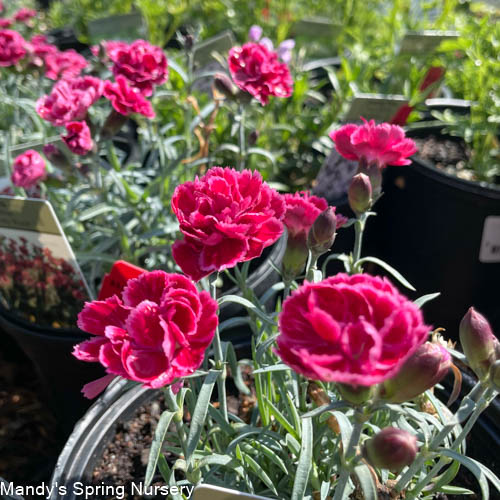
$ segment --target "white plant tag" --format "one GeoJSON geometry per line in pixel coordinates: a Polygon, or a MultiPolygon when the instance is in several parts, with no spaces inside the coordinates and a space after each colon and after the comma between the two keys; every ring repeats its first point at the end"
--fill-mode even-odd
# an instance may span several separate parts
{"type": "Polygon", "coordinates": [[[483,229],[482,239],[479,256],[479,261],[483,263],[493,263],[500,262],[500,216],[488,216],[485,220],[483,229]]]}

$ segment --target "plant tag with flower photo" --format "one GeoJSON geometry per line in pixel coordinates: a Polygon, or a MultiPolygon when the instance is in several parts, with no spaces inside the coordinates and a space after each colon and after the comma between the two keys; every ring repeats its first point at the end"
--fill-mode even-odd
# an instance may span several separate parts
{"type": "Polygon", "coordinates": [[[495,263],[500,262],[500,216],[488,216],[485,220],[483,228],[482,240],[480,250],[479,261],[483,263],[495,263]]]}
{"type": "Polygon", "coordinates": [[[70,245],[50,203],[45,200],[5,196],[0,196],[0,306],[30,322],[55,327],[75,327],[76,317],[84,302],[92,296],[70,245]]]}
{"type": "Polygon", "coordinates": [[[396,54],[407,54],[430,53],[435,52],[443,41],[450,40],[456,40],[459,36],[459,32],[455,31],[424,30],[422,31],[409,31],[404,36],[396,50],[396,54]]]}
{"type": "Polygon", "coordinates": [[[95,20],[88,23],[88,30],[91,43],[96,44],[104,40],[118,40],[128,42],[132,42],[138,39],[148,39],[148,30],[145,21],[140,13],[133,13],[129,14],[111,16],[95,20]]]}
{"type": "Polygon", "coordinates": [[[361,93],[355,95],[347,112],[342,121],[349,122],[358,122],[362,117],[368,120],[373,119],[381,122],[390,121],[401,107],[408,104],[408,99],[401,95],[361,93]]]}
{"type": "Polygon", "coordinates": [[[291,36],[296,37],[302,36],[318,38],[319,37],[327,37],[331,38],[337,36],[342,29],[342,25],[333,22],[329,19],[324,17],[311,17],[307,18],[304,18],[298,21],[293,26],[291,30],[291,36]]]}
{"type": "Polygon", "coordinates": [[[269,500],[265,497],[240,492],[233,490],[211,485],[200,485],[195,488],[193,494],[193,500],[269,500]]]}
{"type": "Polygon", "coordinates": [[[212,53],[219,53],[225,56],[228,51],[235,45],[235,39],[231,30],[225,30],[219,34],[194,45],[193,50],[193,61],[196,66],[205,65],[209,63],[212,58],[212,53]]]}

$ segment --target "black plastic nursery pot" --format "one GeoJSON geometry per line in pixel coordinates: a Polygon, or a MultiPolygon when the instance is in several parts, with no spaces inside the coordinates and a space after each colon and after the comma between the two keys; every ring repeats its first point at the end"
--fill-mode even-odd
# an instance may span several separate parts
{"type": "MultiPolygon", "coordinates": [[[[473,306],[488,318],[495,332],[500,332],[500,246],[496,246],[500,232],[499,226],[493,224],[500,215],[500,186],[482,184],[461,179],[439,169],[434,165],[419,158],[417,153],[411,165],[402,167],[388,167],[384,175],[383,188],[384,194],[374,207],[378,215],[370,219],[367,225],[365,254],[374,255],[384,260],[404,275],[417,290],[419,295],[441,291],[441,296],[425,305],[425,319],[436,327],[444,327],[448,338],[457,340],[459,322],[469,307],[473,306]]],[[[409,131],[408,136],[424,137],[441,132],[436,127],[409,131]]]]}
{"type": "MultiPolygon", "coordinates": [[[[97,487],[100,483],[93,483],[92,476],[94,469],[99,462],[106,447],[115,435],[117,425],[133,417],[137,409],[151,401],[158,395],[158,391],[146,389],[138,385],[127,391],[128,381],[116,379],[76,425],[60,455],[51,480],[51,486],[55,489],[49,500],[76,500],[81,497],[81,488],[87,485],[97,487]]],[[[481,416],[473,429],[468,442],[468,454],[493,470],[498,467],[498,458],[497,451],[500,444],[500,402],[496,399],[481,416]]],[[[464,373],[462,394],[468,393],[475,383],[473,378],[464,373]]],[[[143,483],[144,477],[133,478],[136,485],[143,483]]],[[[444,395],[446,399],[449,394],[449,390],[445,386],[444,395]]]]}
{"type": "MultiPolygon", "coordinates": [[[[91,403],[81,395],[82,385],[105,375],[103,368],[97,364],[91,363],[83,363],[72,356],[73,345],[90,338],[87,334],[77,329],[57,329],[29,323],[0,307],[0,329],[4,335],[9,335],[17,344],[28,358],[32,361],[40,379],[49,408],[57,419],[62,436],[67,436],[71,431],[75,422],[82,416],[91,403]]],[[[14,351],[10,350],[5,353],[8,357],[14,351]]],[[[20,358],[18,362],[26,362],[20,358]]]]}

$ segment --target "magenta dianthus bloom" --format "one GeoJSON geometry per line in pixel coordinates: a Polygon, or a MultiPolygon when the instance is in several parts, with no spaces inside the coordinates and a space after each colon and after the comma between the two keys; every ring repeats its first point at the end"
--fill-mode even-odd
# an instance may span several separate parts
{"type": "Polygon", "coordinates": [[[36,10],[25,7],[22,7],[14,14],[13,19],[18,22],[25,22],[36,16],[36,10]]]}
{"type": "Polygon", "coordinates": [[[30,188],[36,185],[46,177],[46,165],[44,160],[40,154],[37,151],[30,149],[15,158],[13,166],[13,170],[11,180],[15,186],[25,188],[30,188]]]}
{"type": "Polygon", "coordinates": [[[116,77],[116,83],[113,83],[109,80],[105,82],[103,96],[109,99],[114,109],[121,114],[127,116],[133,113],[141,114],[148,118],[154,118],[155,113],[150,102],[146,100],[144,96],[136,90],[128,85],[126,78],[120,75],[116,77]]]}
{"type": "Polygon", "coordinates": [[[153,85],[159,85],[165,82],[168,76],[168,66],[167,59],[161,47],[155,46],[144,40],[137,40],[129,45],[123,42],[107,43],[106,48],[108,56],[114,63],[112,69],[113,73],[116,77],[120,75],[124,76],[132,87],[139,90],[145,96],[151,96],[153,92],[153,85]]]}
{"type": "Polygon", "coordinates": [[[205,291],[199,292],[191,281],[184,276],[161,271],[145,272],[137,278],[129,280],[120,299],[115,295],[105,300],[86,303],[78,318],[78,327],[96,336],[75,346],[73,355],[82,361],[99,362],[106,368],[107,373],[143,383],[145,387],[158,388],[170,384],[176,379],[192,374],[201,365],[206,350],[211,343],[218,323],[216,301],[205,291]]]}
{"type": "Polygon", "coordinates": [[[415,304],[399,293],[387,279],[364,274],[351,275],[339,274],[317,283],[306,283],[285,300],[279,320],[278,354],[284,362],[298,372],[310,379],[364,386],[377,384],[396,374],[404,363],[426,339],[430,328],[424,324],[421,312],[415,304]]]}
{"type": "Polygon", "coordinates": [[[46,71],[45,76],[50,79],[54,80],[58,80],[61,78],[74,78],[79,76],[81,72],[88,64],[85,58],[73,49],[54,52],[46,55],[45,60],[46,71]]]}
{"type": "Polygon", "coordinates": [[[307,239],[307,233],[318,216],[322,212],[328,207],[327,201],[323,198],[317,197],[312,195],[308,192],[299,192],[292,194],[287,194],[283,195],[286,207],[286,211],[283,221],[288,231],[289,237],[295,238],[298,237],[303,237],[304,241],[307,239]]]}
{"type": "Polygon", "coordinates": [[[0,31],[0,67],[6,67],[14,65],[27,54],[27,43],[23,37],[17,32],[13,30],[5,29],[0,31]]]}
{"type": "Polygon", "coordinates": [[[263,106],[269,102],[269,96],[284,97],[288,97],[292,95],[293,85],[293,81],[288,67],[286,63],[279,61],[277,53],[271,50],[261,43],[247,43],[240,47],[233,47],[229,52],[229,56],[228,60],[230,73],[237,86],[259,100],[263,106]]]}
{"type": "Polygon", "coordinates": [[[102,96],[103,88],[103,82],[98,78],[88,76],[67,80],[60,80],[54,86],[50,94],[41,97],[36,104],[36,111],[41,117],[56,126],[62,126],[71,121],[78,121],[83,119],[86,115],[89,107],[102,96]]]}
{"type": "Polygon", "coordinates": [[[80,122],[77,121],[73,122],[68,122],[65,126],[68,134],[60,136],[67,146],[74,154],[81,155],[86,155],[93,147],[93,142],[90,130],[85,120],[80,122]]]}
{"type": "Polygon", "coordinates": [[[347,159],[359,161],[364,160],[369,165],[375,164],[381,168],[389,165],[400,166],[412,163],[408,158],[417,151],[414,141],[406,137],[404,131],[401,127],[387,123],[376,124],[374,120],[364,121],[364,125],[348,124],[330,133],[330,138],[335,142],[335,146],[338,152],[347,159]]]}
{"type": "Polygon", "coordinates": [[[285,210],[284,202],[280,194],[265,183],[259,173],[246,170],[239,172],[231,168],[213,167],[202,177],[191,182],[187,182],[177,187],[172,198],[172,208],[180,223],[180,229],[184,236],[183,241],[178,241],[172,246],[173,257],[185,274],[197,281],[215,271],[219,271],[233,267],[238,263],[250,260],[261,255],[263,249],[276,242],[283,232],[282,220],[285,210]]]}

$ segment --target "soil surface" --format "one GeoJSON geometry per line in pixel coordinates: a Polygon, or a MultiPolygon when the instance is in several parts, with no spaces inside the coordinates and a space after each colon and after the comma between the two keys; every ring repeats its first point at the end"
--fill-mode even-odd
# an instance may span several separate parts
{"type": "Polygon", "coordinates": [[[476,181],[475,175],[473,170],[467,168],[470,157],[470,150],[462,140],[452,139],[437,135],[431,135],[425,138],[413,138],[418,148],[417,156],[434,164],[438,168],[458,177],[465,180],[476,181]]]}
{"type": "Polygon", "coordinates": [[[49,411],[40,396],[41,390],[34,368],[31,363],[8,337],[0,330],[0,476],[8,482],[13,482],[16,486],[39,485],[43,482],[48,483],[60,450],[65,443],[57,437],[57,428],[55,418],[49,411]]]}

